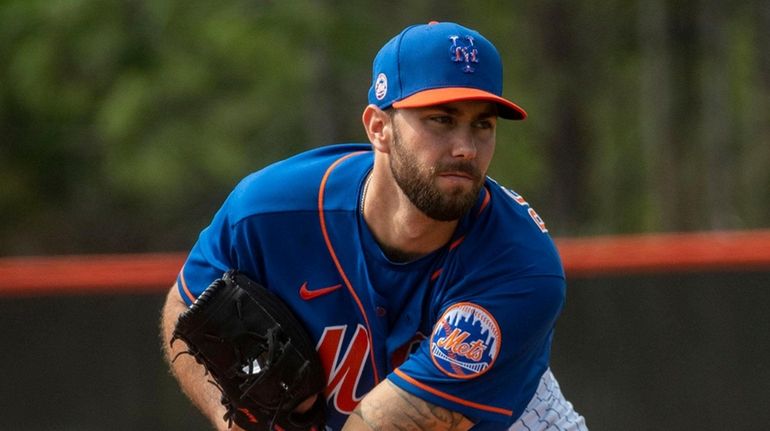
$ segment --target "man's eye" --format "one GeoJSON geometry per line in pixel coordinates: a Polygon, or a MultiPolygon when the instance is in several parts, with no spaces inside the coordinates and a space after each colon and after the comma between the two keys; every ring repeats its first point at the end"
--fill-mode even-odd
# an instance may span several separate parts
{"type": "Polygon", "coordinates": [[[478,121],[474,123],[474,127],[481,129],[489,129],[493,127],[493,125],[491,121],[485,120],[481,120],[483,121],[478,121]]]}
{"type": "Polygon", "coordinates": [[[452,120],[451,117],[447,116],[432,116],[430,119],[435,122],[439,123],[440,124],[450,124],[452,120]]]}

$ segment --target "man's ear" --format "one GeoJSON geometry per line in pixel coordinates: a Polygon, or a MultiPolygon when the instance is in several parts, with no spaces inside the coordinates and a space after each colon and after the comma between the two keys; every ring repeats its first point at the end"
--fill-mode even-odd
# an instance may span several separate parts
{"type": "Polygon", "coordinates": [[[362,121],[369,140],[376,151],[388,153],[393,134],[393,126],[390,115],[375,105],[371,104],[364,109],[362,116],[362,121]]]}

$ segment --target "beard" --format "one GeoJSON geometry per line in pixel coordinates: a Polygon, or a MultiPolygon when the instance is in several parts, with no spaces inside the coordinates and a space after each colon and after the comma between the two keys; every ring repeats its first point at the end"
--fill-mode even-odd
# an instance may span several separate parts
{"type": "Polygon", "coordinates": [[[484,177],[472,163],[467,161],[457,161],[449,163],[440,163],[427,169],[421,168],[402,145],[398,134],[394,129],[394,136],[390,160],[390,169],[397,184],[413,205],[430,218],[440,221],[453,221],[459,219],[474,206],[483,183],[484,177]],[[467,191],[459,187],[445,192],[438,188],[435,180],[442,172],[461,172],[470,175],[474,181],[473,187],[467,191]]]}

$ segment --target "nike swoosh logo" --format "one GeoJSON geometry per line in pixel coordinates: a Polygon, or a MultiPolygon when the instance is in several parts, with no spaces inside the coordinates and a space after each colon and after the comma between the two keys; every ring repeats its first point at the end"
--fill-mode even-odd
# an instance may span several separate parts
{"type": "Polygon", "coordinates": [[[311,300],[324,295],[328,294],[337,290],[341,288],[343,284],[339,284],[327,287],[311,290],[308,289],[308,282],[304,282],[299,290],[300,297],[304,300],[311,300]]]}

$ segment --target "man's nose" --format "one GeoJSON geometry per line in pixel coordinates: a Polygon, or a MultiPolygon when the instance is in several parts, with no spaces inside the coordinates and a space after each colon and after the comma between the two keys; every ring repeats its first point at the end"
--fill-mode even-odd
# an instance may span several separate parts
{"type": "Polygon", "coordinates": [[[469,159],[472,159],[476,157],[477,150],[476,139],[470,127],[459,127],[454,131],[452,138],[452,153],[453,157],[469,159]]]}

